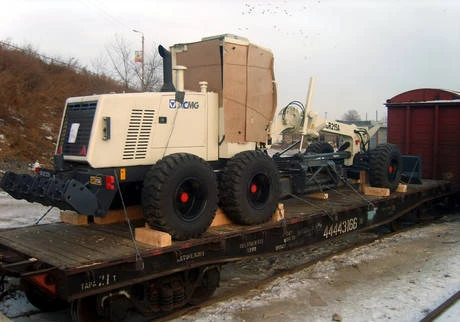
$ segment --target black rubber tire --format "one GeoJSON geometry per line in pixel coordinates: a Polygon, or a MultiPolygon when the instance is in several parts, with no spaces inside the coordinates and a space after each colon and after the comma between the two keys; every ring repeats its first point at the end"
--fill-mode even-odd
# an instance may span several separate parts
{"type": "Polygon", "coordinates": [[[153,227],[169,233],[175,240],[184,240],[197,237],[207,229],[214,218],[217,205],[217,181],[213,170],[207,162],[195,155],[183,153],[169,155],[158,161],[146,174],[142,191],[142,204],[146,221],[153,227]]]}
{"type": "Polygon", "coordinates": [[[334,149],[329,143],[325,142],[311,142],[307,147],[305,153],[330,153],[334,152],[334,149]]]}
{"type": "Polygon", "coordinates": [[[402,169],[402,161],[401,154],[398,147],[393,144],[381,144],[374,149],[370,150],[369,161],[369,179],[371,186],[384,188],[388,188],[392,191],[395,191],[400,182],[402,169]]]}
{"type": "Polygon", "coordinates": [[[24,280],[22,280],[22,286],[23,284],[25,294],[29,302],[43,312],[55,312],[66,308],[70,305],[67,302],[56,298],[46,292],[39,287],[32,283],[24,280]]]}
{"type": "Polygon", "coordinates": [[[280,176],[276,165],[272,159],[266,154],[260,151],[245,151],[237,154],[228,161],[223,171],[222,177],[219,183],[219,200],[221,208],[229,217],[235,223],[248,225],[264,223],[272,217],[277,206],[280,195],[280,176]]]}

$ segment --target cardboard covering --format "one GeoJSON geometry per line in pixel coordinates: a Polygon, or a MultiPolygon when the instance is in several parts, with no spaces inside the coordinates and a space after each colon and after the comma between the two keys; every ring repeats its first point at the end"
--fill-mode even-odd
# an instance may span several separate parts
{"type": "Polygon", "coordinates": [[[176,48],[173,52],[173,65],[180,65],[188,67],[186,68],[184,80],[184,86],[186,90],[200,91],[199,81],[208,81],[208,91],[213,91],[218,93],[221,101],[222,87],[221,55],[218,49],[220,43],[219,39],[210,40],[194,43],[177,45],[172,48],[176,48]]]}
{"type": "Polygon", "coordinates": [[[209,38],[199,42],[173,46],[173,64],[186,66],[184,85],[186,90],[199,91],[199,81],[208,81],[208,91],[216,91],[219,95],[219,105],[224,107],[225,140],[232,143],[257,142],[265,142],[267,138],[266,129],[273,118],[276,108],[276,87],[274,83],[273,54],[268,50],[259,47],[239,38],[234,38],[227,36],[222,36],[214,38],[209,38]]]}

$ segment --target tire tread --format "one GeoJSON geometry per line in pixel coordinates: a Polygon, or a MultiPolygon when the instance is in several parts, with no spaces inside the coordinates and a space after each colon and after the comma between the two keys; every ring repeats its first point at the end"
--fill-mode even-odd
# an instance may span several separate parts
{"type": "Polygon", "coordinates": [[[182,240],[197,237],[206,230],[213,220],[217,206],[217,196],[215,199],[214,205],[210,205],[212,214],[207,216],[205,224],[201,228],[193,229],[188,232],[175,226],[168,220],[167,216],[172,214],[165,214],[164,207],[164,197],[162,192],[171,176],[181,165],[187,165],[191,166],[195,165],[204,167],[210,173],[212,173],[212,180],[214,180],[214,184],[207,188],[216,190],[217,186],[215,176],[211,167],[208,163],[199,157],[191,154],[183,153],[175,153],[167,156],[160,160],[148,171],[144,180],[144,184],[142,198],[142,202],[144,210],[144,216],[148,224],[151,226],[167,232],[172,235],[175,239],[182,240]]]}
{"type": "Polygon", "coordinates": [[[229,216],[231,220],[239,224],[247,224],[245,225],[259,224],[267,221],[271,216],[276,208],[279,195],[279,173],[272,159],[267,155],[260,151],[245,151],[237,154],[228,161],[219,183],[219,195],[220,205],[224,212],[229,216]],[[263,211],[259,211],[248,209],[248,204],[245,202],[246,198],[246,191],[240,188],[245,185],[247,178],[245,178],[245,171],[249,168],[259,164],[272,169],[272,181],[273,195],[263,211]]]}

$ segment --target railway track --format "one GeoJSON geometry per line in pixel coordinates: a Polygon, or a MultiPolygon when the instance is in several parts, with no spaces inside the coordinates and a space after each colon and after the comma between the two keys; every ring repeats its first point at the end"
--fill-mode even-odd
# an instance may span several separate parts
{"type": "Polygon", "coordinates": [[[453,306],[457,304],[460,298],[460,290],[450,297],[435,309],[425,316],[420,322],[430,322],[435,320],[438,318],[443,316],[443,314],[450,310],[453,306]]]}

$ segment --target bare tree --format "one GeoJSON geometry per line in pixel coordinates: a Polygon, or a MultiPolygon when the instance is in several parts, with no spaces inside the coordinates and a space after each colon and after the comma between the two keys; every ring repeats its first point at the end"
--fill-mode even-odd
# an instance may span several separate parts
{"type": "Polygon", "coordinates": [[[93,58],[91,61],[91,71],[99,75],[104,75],[109,76],[108,68],[107,67],[107,63],[108,59],[106,54],[102,52],[97,58],[93,58]]]}
{"type": "Polygon", "coordinates": [[[135,74],[133,68],[133,64],[131,61],[131,55],[132,51],[127,43],[125,39],[120,36],[116,35],[114,43],[108,46],[106,50],[108,56],[111,64],[112,74],[111,76],[121,81],[124,85],[125,89],[129,89],[133,82],[133,75],[135,74]]]}
{"type": "Polygon", "coordinates": [[[135,88],[139,90],[154,91],[160,87],[162,66],[161,59],[155,46],[154,45],[144,53],[144,75],[142,75],[142,64],[134,61],[134,51],[131,44],[122,37],[116,34],[114,42],[106,47],[105,54],[92,62],[93,68],[96,72],[105,74],[121,82],[127,90],[135,88]]]}
{"type": "MultiPolygon", "coordinates": [[[[161,85],[161,81],[162,61],[157,49],[155,45],[152,45],[151,49],[144,54],[144,77],[143,86],[145,91],[155,91],[159,89],[161,85]]],[[[137,77],[140,82],[142,88],[142,72],[141,63],[134,63],[134,71],[137,77]]]]}
{"type": "Polygon", "coordinates": [[[361,119],[361,117],[357,110],[353,109],[352,110],[348,110],[343,116],[343,120],[346,121],[360,121],[361,119]]]}

